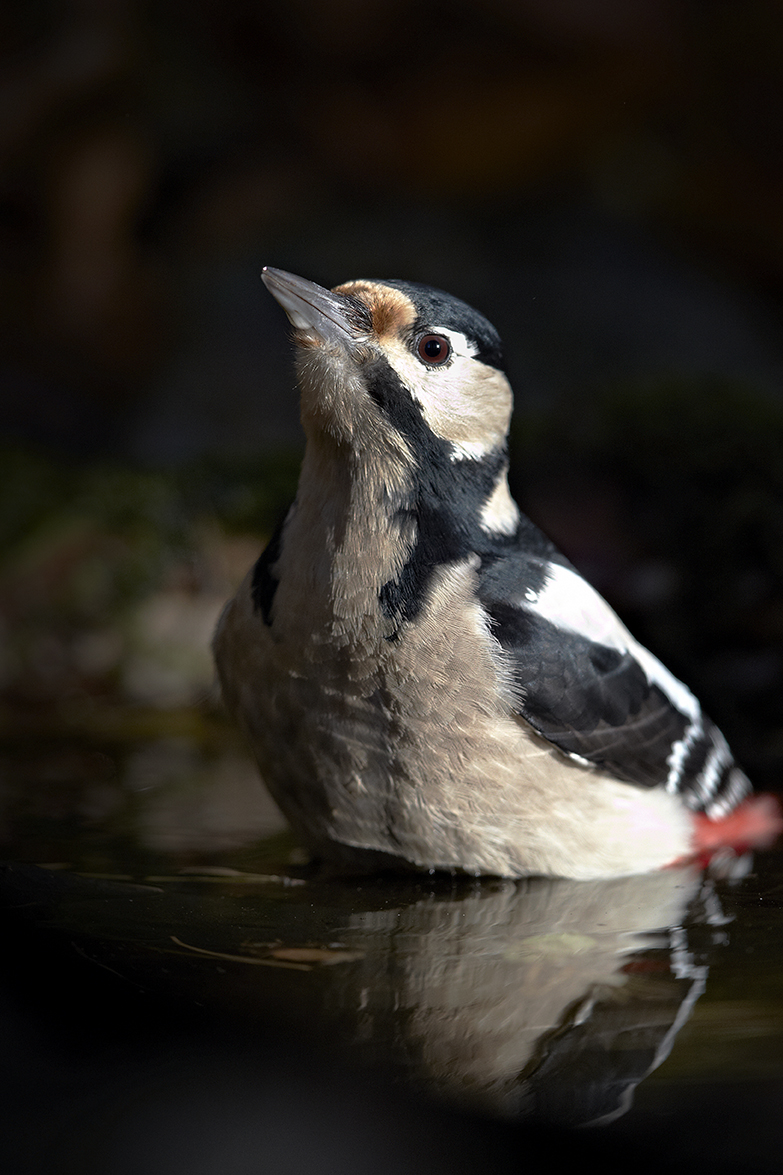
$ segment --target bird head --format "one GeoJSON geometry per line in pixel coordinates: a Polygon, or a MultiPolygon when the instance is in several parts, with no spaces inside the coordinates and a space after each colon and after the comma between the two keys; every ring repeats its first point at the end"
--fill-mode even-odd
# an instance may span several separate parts
{"type": "Polygon", "coordinates": [[[399,280],[356,280],[330,290],[290,273],[266,267],[262,276],[268,289],[284,309],[295,330],[303,428],[310,440],[329,438],[365,457],[391,450],[418,465],[433,446],[449,453],[451,461],[478,460],[504,449],[512,407],[512,393],[501,366],[500,338],[490,322],[459,299],[427,286],[399,280]]]}

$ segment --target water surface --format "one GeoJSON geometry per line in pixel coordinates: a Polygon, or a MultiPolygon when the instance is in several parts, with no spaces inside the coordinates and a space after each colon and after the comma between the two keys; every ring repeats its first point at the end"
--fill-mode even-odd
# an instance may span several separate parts
{"type": "Polygon", "coordinates": [[[195,740],[184,730],[152,738],[138,729],[131,739],[18,744],[8,755],[5,798],[10,862],[3,872],[4,903],[44,952],[70,952],[95,974],[173,1007],[226,1018],[249,1041],[273,1032],[310,1041],[350,1072],[382,1072],[394,1087],[432,1102],[496,1120],[601,1129],[613,1138],[639,1140],[665,1158],[689,1153],[766,1169],[781,1138],[775,1106],[783,1092],[783,852],[717,861],[709,872],[688,868],[604,882],[474,880],[448,877],[332,879],[312,869],[263,794],[241,747],[223,730],[195,740]]]}

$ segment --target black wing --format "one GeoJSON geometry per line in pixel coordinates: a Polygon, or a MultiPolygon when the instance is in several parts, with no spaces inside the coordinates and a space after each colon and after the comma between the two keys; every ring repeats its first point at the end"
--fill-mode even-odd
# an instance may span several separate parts
{"type": "Polygon", "coordinates": [[[485,565],[479,593],[495,635],[511,661],[520,694],[519,713],[539,733],[563,751],[589,761],[628,783],[649,787],[665,785],[681,793],[688,807],[717,816],[729,810],[751,789],[746,778],[736,766],[722,734],[700,711],[697,703],[676,681],[632,640],[605,604],[565,561],[549,561],[517,552],[485,565]],[[581,587],[586,599],[597,601],[602,640],[591,638],[589,623],[582,629],[553,621],[550,608],[539,606],[539,586],[565,569],[567,578],[581,587]],[[607,626],[617,622],[607,638],[607,626]]]}

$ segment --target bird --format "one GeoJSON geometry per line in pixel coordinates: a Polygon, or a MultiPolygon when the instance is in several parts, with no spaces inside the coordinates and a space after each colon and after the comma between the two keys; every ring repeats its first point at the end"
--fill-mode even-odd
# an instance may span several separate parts
{"type": "Polygon", "coordinates": [[[442,290],[402,279],[349,281],[331,290],[280,269],[265,266],[261,279],[291,321],[305,447],[295,501],[219,619],[212,646],[223,699],[246,735],[268,790],[314,859],[339,872],[403,870],[517,878],[538,875],[586,880],[644,873],[687,860],[725,843],[771,839],[782,826],[773,798],[756,796],[719,730],[702,711],[696,696],[635,639],[604,599],[515,503],[508,486],[508,436],[513,400],[497,331],[480,312],[442,290]]]}

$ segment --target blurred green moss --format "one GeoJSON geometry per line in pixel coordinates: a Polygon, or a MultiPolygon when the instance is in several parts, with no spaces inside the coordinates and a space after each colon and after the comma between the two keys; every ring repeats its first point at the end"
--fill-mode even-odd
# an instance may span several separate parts
{"type": "Polygon", "coordinates": [[[295,493],[301,456],[296,450],[280,451],[255,459],[232,460],[210,457],[168,470],[154,470],[113,462],[82,464],[28,449],[7,447],[0,450],[0,566],[6,566],[59,537],[101,532],[118,543],[118,594],[130,596],[146,589],[159,576],[163,562],[171,555],[181,556],[193,547],[193,526],[209,517],[229,533],[253,533],[263,536],[273,528],[295,493]]]}
{"type": "Polygon", "coordinates": [[[17,707],[69,707],[98,699],[165,707],[186,705],[209,695],[213,674],[208,644],[219,610],[264,545],[266,537],[295,493],[299,454],[283,452],[245,464],[214,459],[167,470],[153,470],[112,462],[79,464],[38,452],[7,448],[0,455],[0,638],[2,645],[0,679],[7,729],[13,729],[17,707]]]}

